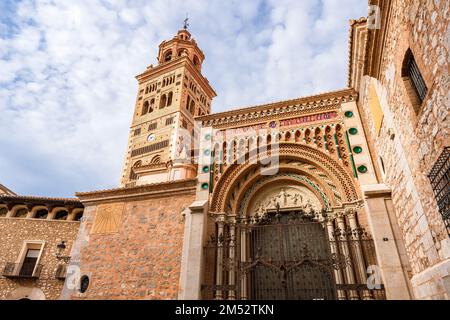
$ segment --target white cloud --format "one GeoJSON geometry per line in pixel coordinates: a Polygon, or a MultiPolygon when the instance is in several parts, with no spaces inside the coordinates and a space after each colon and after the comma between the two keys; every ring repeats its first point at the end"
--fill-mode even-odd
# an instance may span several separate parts
{"type": "Polygon", "coordinates": [[[16,23],[15,32],[0,36],[0,145],[2,152],[0,159],[0,181],[20,193],[71,196],[74,192],[117,186],[119,179],[137,88],[134,76],[156,61],[158,46],[162,40],[171,38],[181,26],[186,13],[190,16],[190,30],[207,57],[203,70],[218,94],[213,104],[213,111],[223,111],[231,107],[243,106],[291,98],[344,87],[346,78],[348,19],[366,15],[366,4],[359,0],[298,1],[294,0],[272,1],[212,1],[118,0],[114,1],[88,0],[71,1],[25,0],[17,3],[16,14],[11,17],[0,17],[0,24],[16,23]]]}

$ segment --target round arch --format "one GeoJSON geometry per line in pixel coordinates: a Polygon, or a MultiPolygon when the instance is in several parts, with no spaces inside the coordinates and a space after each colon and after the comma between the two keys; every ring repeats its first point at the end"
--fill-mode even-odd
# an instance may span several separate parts
{"type": "Polygon", "coordinates": [[[8,300],[46,300],[46,297],[44,293],[40,288],[34,287],[29,287],[21,286],[23,287],[19,287],[12,292],[11,293],[8,298],[8,300]]]}
{"type": "Polygon", "coordinates": [[[255,152],[250,152],[250,158],[246,161],[238,161],[228,166],[216,185],[212,194],[211,209],[212,212],[221,213],[227,212],[231,209],[236,210],[235,204],[240,202],[252,183],[253,184],[264,177],[263,172],[271,167],[264,165],[261,163],[273,163],[266,160],[275,159],[279,158],[278,169],[279,172],[287,172],[307,177],[319,187],[330,201],[330,206],[336,206],[357,201],[361,198],[360,191],[355,183],[351,172],[346,168],[336,159],[324,152],[310,146],[286,142],[281,142],[275,150],[272,150],[272,156],[263,156],[259,155],[255,152]],[[257,161],[258,157],[264,161],[257,161]],[[230,209],[230,200],[232,204],[230,209]]]}
{"type": "Polygon", "coordinates": [[[241,217],[247,214],[252,200],[256,196],[263,190],[271,187],[274,185],[280,186],[282,184],[286,187],[301,186],[309,190],[320,201],[321,209],[327,210],[331,209],[331,205],[325,193],[320,186],[307,177],[301,175],[289,173],[280,173],[276,175],[264,177],[255,183],[244,193],[242,195],[237,202],[239,204],[237,214],[241,217]]]}

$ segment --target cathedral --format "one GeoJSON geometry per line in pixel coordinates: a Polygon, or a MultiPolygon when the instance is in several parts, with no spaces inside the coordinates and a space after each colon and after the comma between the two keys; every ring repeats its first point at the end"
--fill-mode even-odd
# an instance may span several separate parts
{"type": "Polygon", "coordinates": [[[186,26],[158,46],[158,64],[149,66],[136,77],[138,87],[119,185],[116,189],[79,192],[72,198],[50,198],[18,195],[0,184],[0,299],[66,299],[294,300],[369,300],[450,299],[450,194],[449,41],[449,2],[370,0],[369,17],[350,21],[348,48],[348,83],[345,89],[310,96],[211,114],[211,104],[217,93],[201,71],[206,56],[186,26]]]}

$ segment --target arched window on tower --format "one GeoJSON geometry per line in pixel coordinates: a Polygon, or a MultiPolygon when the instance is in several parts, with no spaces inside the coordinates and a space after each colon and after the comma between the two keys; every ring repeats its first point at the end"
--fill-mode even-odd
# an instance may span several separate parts
{"type": "Polygon", "coordinates": [[[187,52],[188,51],[184,48],[182,48],[178,50],[178,57],[182,56],[185,51],[187,52]]]}
{"type": "Polygon", "coordinates": [[[160,101],[160,105],[159,108],[161,109],[165,107],[166,107],[167,99],[167,97],[164,93],[161,97],[160,101]]]}
{"type": "Polygon", "coordinates": [[[164,54],[164,62],[167,62],[171,60],[172,58],[172,51],[170,50],[168,51],[164,54]]]}
{"type": "Polygon", "coordinates": [[[154,100],[154,98],[150,100],[149,108],[148,113],[150,113],[154,111],[155,98],[154,100]]]}
{"type": "Polygon", "coordinates": [[[136,162],[133,166],[130,171],[130,180],[135,180],[137,179],[137,175],[134,170],[136,168],[141,166],[142,162],[141,160],[140,160],[136,162]]]}
{"type": "Polygon", "coordinates": [[[195,55],[194,54],[193,62],[194,66],[199,67],[200,63],[200,62],[197,56],[195,55]]]}
{"type": "Polygon", "coordinates": [[[144,115],[148,113],[149,109],[149,102],[147,101],[145,101],[143,105],[142,111],[141,115],[144,115]]]}
{"type": "Polygon", "coordinates": [[[195,115],[195,102],[192,100],[190,103],[190,105],[189,110],[192,115],[195,115]]]}
{"type": "Polygon", "coordinates": [[[169,92],[167,100],[167,106],[171,106],[173,97],[173,92],[169,92]]]}
{"type": "Polygon", "coordinates": [[[190,97],[188,94],[186,105],[186,109],[189,110],[190,101],[190,97]]]}

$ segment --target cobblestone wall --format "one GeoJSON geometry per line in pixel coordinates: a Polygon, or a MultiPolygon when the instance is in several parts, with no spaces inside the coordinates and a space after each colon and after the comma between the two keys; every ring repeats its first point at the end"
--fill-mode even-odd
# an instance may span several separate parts
{"type": "Polygon", "coordinates": [[[55,278],[56,272],[59,262],[56,258],[56,245],[62,241],[66,241],[67,248],[65,252],[69,254],[71,245],[76,237],[80,223],[76,221],[66,221],[12,218],[0,218],[0,272],[8,262],[16,262],[24,245],[24,241],[44,241],[45,243],[39,263],[43,266],[39,278],[34,280],[19,278],[16,279],[0,276],[0,299],[14,299],[21,298],[20,294],[16,296],[19,291],[26,292],[32,292],[27,289],[38,288],[44,293],[46,299],[58,299],[60,295],[64,282],[55,278]]]}
{"type": "Polygon", "coordinates": [[[448,115],[450,101],[448,68],[450,35],[450,2],[439,0],[427,0],[415,1],[398,0],[393,1],[391,17],[388,25],[379,81],[366,82],[366,99],[370,84],[375,86],[384,115],[381,131],[378,138],[366,100],[362,103],[371,134],[375,139],[376,151],[383,161],[385,168],[385,181],[392,189],[392,198],[412,269],[412,281],[416,298],[450,298],[450,288],[446,288],[445,280],[450,272],[450,266],[443,267],[442,263],[450,259],[450,242],[437,206],[433,192],[427,175],[444,148],[450,144],[450,119],[448,115]],[[411,98],[401,72],[405,54],[410,47],[428,88],[428,93],[418,113],[414,111],[411,98]]]}

